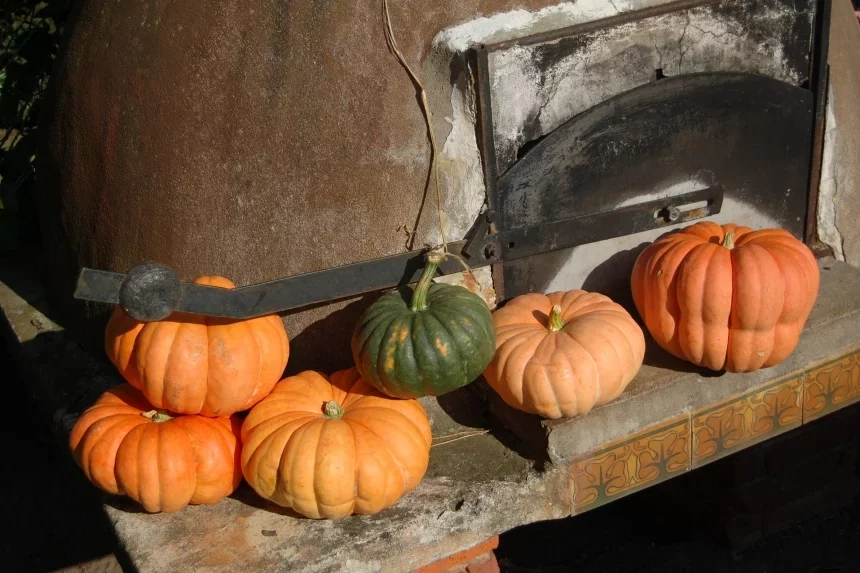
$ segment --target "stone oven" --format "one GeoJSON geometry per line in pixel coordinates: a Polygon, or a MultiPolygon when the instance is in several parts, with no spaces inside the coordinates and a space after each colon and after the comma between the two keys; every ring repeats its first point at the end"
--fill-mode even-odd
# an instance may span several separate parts
{"type": "MultiPolygon", "coordinates": [[[[630,306],[630,267],[645,244],[687,222],[701,219],[786,229],[819,255],[820,292],[795,351],[779,364],[747,373],[703,371],[649,344],[636,376],[620,397],[573,418],[546,419],[511,408],[481,380],[438,397],[421,397],[431,431],[426,475],[400,504],[377,514],[334,520],[296,519],[244,488],[214,505],[150,516],[111,496],[104,504],[124,550],[138,571],[176,569],[363,571],[493,570],[498,535],[528,523],[573,516],[692,470],[860,401],[860,271],[860,244],[853,229],[856,200],[857,90],[849,54],[860,54],[860,30],[847,2],[818,0],[390,0],[392,25],[403,53],[426,87],[438,149],[442,219],[450,248],[475,269],[475,281],[450,260],[437,280],[457,282],[480,294],[492,307],[525,292],[586,288],[630,306]]],[[[425,245],[441,242],[426,121],[409,76],[387,48],[379,0],[332,2],[272,0],[149,2],[80,1],[47,95],[38,170],[45,254],[41,282],[0,283],[0,305],[11,326],[28,387],[64,437],[101,392],[120,383],[119,373],[102,355],[106,315],[140,271],[168,289],[154,315],[176,307],[237,317],[280,311],[292,345],[287,374],[311,368],[329,372],[351,365],[350,335],[358,317],[384,290],[418,277],[425,245]],[[240,289],[197,289],[186,282],[204,273],[229,276],[240,289]],[[37,310],[45,289],[50,319],[37,310]]],[[[771,527],[758,523],[749,539],[771,527]]]]}
{"type": "MultiPolygon", "coordinates": [[[[357,264],[338,273],[282,285],[296,295],[280,308],[297,349],[289,370],[345,365],[348,330],[341,327],[373,300],[375,290],[413,278],[417,250],[440,239],[429,189],[427,135],[407,77],[385,48],[376,11],[360,2],[352,9],[321,10],[266,3],[249,18],[267,31],[252,38],[234,30],[215,40],[214,31],[235,15],[213,11],[205,24],[180,7],[145,9],[139,22],[107,15],[136,7],[95,11],[98,1],[85,3],[55,86],[43,192],[49,239],[47,273],[57,297],[68,297],[80,266],[123,272],[144,259],[167,263],[185,280],[202,273],[227,274],[243,285],[357,264]],[[130,38],[130,47],[105,57],[92,39],[113,30],[130,38]],[[388,257],[391,280],[364,281],[349,276],[382,276],[380,257],[388,257]]],[[[677,224],[705,216],[755,227],[781,226],[801,238],[814,238],[814,208],[820,163],[825,43],[818,41],[823,9],[813,0],[583,0],[507,11],[508,6],[440,6],[416,17],[410,4],[394,5],[393,21],[427,83],[440,143],[444,219],[449,239],[473,238],[466,254],[481,270],[477,287],[490,303],[525,292],[578,288],[600,291],[626,302],[628,272],[640,246],[677,224]],[[636,206],[655,207],[648,221],[633,222],[636,206]],[[488,229],[497,239],[483,242],[488,229]]],[[[68,322],[100,329],[103,305],[75,308],[68,322]]]]}

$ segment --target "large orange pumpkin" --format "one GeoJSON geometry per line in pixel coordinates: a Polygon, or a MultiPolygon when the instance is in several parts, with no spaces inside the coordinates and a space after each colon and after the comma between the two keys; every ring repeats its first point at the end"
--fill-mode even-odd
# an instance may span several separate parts
{"type": "Polygon", "coordinates": [[[246,481],[263,497],[312,518],[341,518],[354,514],[372,514],[391,506],[420,482],[428,466],[431,432],[425,412],[417,401],[390,398],[382,394],[360,377],[355,368],[333,373],[330,378],[315,371],[306,371],[278,382],[273,392],[251,410],[242,427],[243,456],[242,465],[246,481]]]}
{"type": "Polygon", "coordinates": [[[241,423],[235,418],[210,418],[199,416],[173,416],[167,412],[153,409],[139,391],[125,383],[101,395],[95,404],[83,413],[71,432],[70,446],[77,462],[94,485],[111,494],[127,495],[139,503],[149,512],[175,512],[190,504],[212,504],[235,491],[241,479],[239,432],[241,423]]]}
{"type": "MultiPolygon", "coordinates": [[[[234,320],[175,313],[162,322],[138,323],[117,306],[107,326],[105,344],[107,355],[130,384],[139,389],[154,406],[179,413],[212,416],[224,416],[248,409],[268,394],[283,374],[289,355],[289,342],[281,320],[276,314],[247,320],[234,320]]],[[[236,288],[232,282],[222,277],[202,277],[195,280],[196,284],[225,288],[236,288]]]]}
{"type": "Polygon", "coordinates": [[[746,372],[778,364],[792,353],[817,296],[820,277],[815,258],[806,246],[787,232],[779,229],[754,230],[732,224],[721,226],[712,222],[700,222],[659,239],[642,252],[635,263],[631,283],[635,304],[649,331],[659,345],[677,357],[710,369],[746,372]]]}
{"type": "Polygon", "coordinates": [[[497,352],[484,374],[487,381],[506,403],[517,409],[552,419],[581,415],[618,397],[638,372],[644,357],[645,344],[642,330],[624,309],[604,295],[576,290],[545,295],[532,293],[514,298],[493,314],[497,340],[497,352]]]}

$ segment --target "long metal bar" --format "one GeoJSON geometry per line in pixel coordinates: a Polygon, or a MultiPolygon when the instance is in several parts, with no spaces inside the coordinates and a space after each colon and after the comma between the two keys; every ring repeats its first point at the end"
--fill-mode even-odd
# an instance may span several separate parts
{"type": "MultiPolygon", "coordinates": [[[[480,46],[474,49],[471,54],[478,79],[475,86],[478,105],[477,126],[481,148],[482,162],[488,207],[498,213],[498,184],[497,161],[495,146],[495,134],[493,126],[493,112],[489,63],[487,50],[480,46]]],[[[505,299],[504,270],[496,264],[491,272],[497,296],[501,299],[505,299]]],[[[490,229],[495,232],[495,225],[490,229]]]]}
{"type": "MultiPolygon", "coordinates": [[[[350,297],[414,282],[424,266],[424,252],[409,252],[396,255],[289,277],[230,290],[183,283],[175,310],[196,314],[239,319],[259,316],[350,297]]],[[[720,186],[676,196],[531,227],[521,228],[448,244],[448,251],[459,254],[472,253],[466,260],[469,266],[476,268],[512,260],[684,222],[719,213],[724,195],[720,186]]],[[[114,304],[120,302],[120,290],[126,278],[124,274],[84,268],[79,277],[75,298],[114,304]]],[[[463,270],[458,261],[448,259],[439,268],[446,275],[463,270]]]]}
{"type": "Polygon", "coordinates": [[[832,0],[818,0],[815,18],[815,30],[813,58],[811,58],[810,86],[815,98],[815,108],[812,150],[810,165],[810,178],[808,188],[808,197],[804,239],[807,245],[814,247],[819,243],[817,235],[817,216],[823,153],[829,78],[829,46],[832,0]]]}

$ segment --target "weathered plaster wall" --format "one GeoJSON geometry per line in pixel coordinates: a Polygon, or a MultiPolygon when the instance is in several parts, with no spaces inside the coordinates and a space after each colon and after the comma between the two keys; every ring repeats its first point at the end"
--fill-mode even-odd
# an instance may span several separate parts
{"type": "MultiPolygon", "coordinates": [[[[157,260],[173,266],[185,280],[209,272],[230,276],[240,285],[356,262],[438,242],[439,237],[426,128],[412,83],[386,47],[379,0],[336,3],[228,0],[202,10],[203,3],[121,3],[93,0],[80,4],[46,102],[44,145],[38,172],[46,252],[45,273],[58,318],[71,330],[89,326],[97,344],[106,309],[71,303],[70,296],[80,265],[122,271],[143,260],[157,260]]],[[[463,64],[462,51],[472,43],[504,40],[662,4],[670,0],[443,0],[436,2],[391,2],[391,13],[396,37],[408,61],[418,68],[427,87],[441,151],[443,215],[449,240],[460,239],[486,202],[475,125],[474,79],[463,64]]],[[[713,59],[730,53],[783,77],[790,72],[749,52],[762,38],[739,36],[730,28],[731,10],[715,22],[695,21],[701,33],[670,20],[652,23],[657,33],[640,28],[629,38],[616,36],[597,43],[586,59],[595,63],[591,85],[598,85],[603,62],[638,52],[646,76],[658,65],[690,71],[714,68],[713,59]]],[[[348,341],[352,324],[373,295],[289,313],[283,318],[295,344],[290,369],[342,367],[349,363],[348,341]]],[[[542,107],[540,120],[506,125],[513,142],[530,128],[535,137],[575,113],[579,91],[565,78],[578,59],[559,58],[548,76],[521,88],[530,99],[505,111],[506,117],[531,117],[542,107]]],[[[525,73],[512,56],[502,69],[513,80],[525,73]]],[[[492,297],[487,271],[478,274],[483,292],[492,297]]],[[[742,20],[761,16],[736,9],[742,20]]],[[[787,18],[775,8],[766,17],[787,18]]]]}
{"type": "Polygon", "coordinates": [[[808,29],[812,18],[812,4],[803,1],[792,4],[779,0],[738,1],[734,0],[640,20],[603,30],[582,34],[572,39],[534,45],[518,46],[491,54],[489,63],[494,101],[493,114],[498,170],[501,174],[516,160],[518,147],[548,133],[572,117],[614,96],[648,82],[658,67],[666,76],[698,72],[731,71],[757,73],[799,86],[807,76],[808,63],[803,57],[809,52],[809,37],[802,37],[804,20],[808,29]]]}
{"type": "MultiPolygon", "coordinates": [[[[448,239],[459,239],[468,231],[485,204],[486,192],[476,131],[476,102],[475,81],[472,71],[467,68],[464,57],[466,51],[475,44],[503,41],[592,21],[630,11],[669,3],[673,0],[575,0],[533,11],[519,9],[488,16],[482,16],[440,31],[433,40],[430,56],[424,66],[424,71],[429,79],[428,86],[432,108],[439,110],[451,110],[451,114],[436,120],[437,133],[444,134],[444,144],[440,151],[439,164],[442,172],[443,218],[448,239]]],[[[427,239],[431,244],[440,242],[441,238],[436,227],[428,230],[427,239]]],[[[432,190],[429,199],[432,216],[436,218],[434,197],[432,190]]]]}
{"type": "Polygon", "coordinates": [[[834,0],[832,10],[829,53],[830,73],[824,146],[817,218],[819,239],[832,248],[836,258],[860,267],[860,202],[860,103],[860,28],[850,0],[834,0]]]}
{"type": "MultiPolygon", "coordinates": [[[[435,195],[427,188],[430,154],[425,123],[410,80],[386,46],[380,0],[337,2],[254,0],[127,2],[92,0],[79,3],[46,100],[38,174],[45,249],[45,282],[50,288],[54,314],[68,329],[87,332],[98,346],[107,309],[70,300],[81,265],[123,272],[144,259],[171,264],[185,281],[202,274],[223,274],[243,285],[398,253],[405,249],[404,225],[416,235],[407,244],[416,248],[437,238],[435,195]]],[[[536,11],[560,3],[556,0],[412,0],[389,2],[394,31],[405,58],[425,76],[445,157],[441,161],[451,238],[457,238],[483,201],[480,165],[472,125],[473,108],[447,62],[437,68],[430,43],[442,29],[479,17],[517,9],[536,11]],[[471,189],[470,193],[448,193],[448,187],[471,189]]],[[[349,365],[349,334],[356,318],[373,296],[288,313],[283,319],[294,343],[290,368],[334,368],[349,365]]]]}

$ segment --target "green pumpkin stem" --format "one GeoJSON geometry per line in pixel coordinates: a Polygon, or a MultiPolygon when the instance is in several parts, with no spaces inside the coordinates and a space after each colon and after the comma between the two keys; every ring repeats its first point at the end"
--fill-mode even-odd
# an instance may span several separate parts
{"type": "Polygon", "coordinates": [[[344,410],[342,406],[334,400],[325,402],[323,408],[323,412],[326,418],[331,419],[335,419],[340,418],[344,415],[344,410]]]}
{"type": "Polygon", "coordinates": [[[425,266],[418,283],[414,290],[411,303],[411,311],[418,312],[426,310],[428,307],[426,300],[427,295],[438,267],[445,258],[445,254],[439,251],[429,251],[425,258],[425,266]]]}
{"type": "Polygon", "coordinates": [[[720,245],[730,250],[734,248],[734,232],[729,232],[725,234],[722,244],[720,245]]]}
{"type": "Polygon", "coordinates": [[[548,330],[552,332],[556,332],[561,330],[565,325],[561,315],[562,311],[560,305],[554,305],[551,310],[549,317],[548,326],[548,330]]]}
{"type": "Polygon", "coordinates": [[[152,410],[147,412],[141,413],[142,416],[148,419],[153,422],[158,423],[162,423],[170,420],[173,418],[166,411],[162,410],[152,410]]]}

